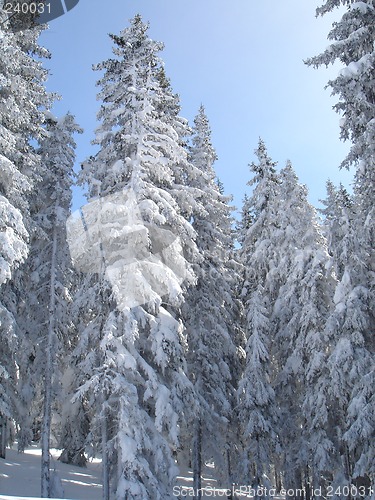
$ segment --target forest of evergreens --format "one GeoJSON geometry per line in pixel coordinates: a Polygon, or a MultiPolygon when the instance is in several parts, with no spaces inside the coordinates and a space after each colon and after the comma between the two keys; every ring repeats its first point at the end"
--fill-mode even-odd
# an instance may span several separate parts
{"type": "Polygon", "coordinates": [[[42,447],[42,497],[54,497],[49,450],[50,445],[62,449],[60,461],[84,467],[90,456],[102,457],[104,500],[171,499],[178,469],[192,469],[195,498],[202,498],[202,464],[213,461],[218,484],[231,489],[233,484],[300,492],[294,496],[310,499],[318,488],[325,497],[373,498],[375,477],[374,240],[375,129],[375,1],[326,0],[316,13],[321,16],[344,4],[347,9],[329,34],[330,45],[323,53],[305,61],[308,66],[318,67],[340,61],[344,68],[328,85],[337,99],[341,136],[351,147],[340,167],[354,170],[353,193],[327,180],[327,195],[319,211],[311,205],[290,161],[280,167],[270,156],[262,138],[255,147],[256,160],[250,164],[249,183],[252,192],[244,198],[240,220],[235,220],[232,200],[215,174],[216,154],[203,104],[191,125],[180,114],[180,97],[174,92],[160,55],[164,45],[149,38],[147,23],[137,14],[119,34],[112,34],[113,54],[94,68],[98,73],[98,127],[93,133],[97,152],[75,169],[75,134],[83,132],[71,113],[57,118],[50,112],[56,97],[45,90],[48,73],[42,63],[49,53],[37,43],[43,28],[30,16],[8,18],[3,6],[0,14],[0,454],[4,459],[7,446],[16,441],[21,453],[35,441],[42,447]],[[71,214],[73,184],[84,187],[88,203],[77,213],[71,214]]]}

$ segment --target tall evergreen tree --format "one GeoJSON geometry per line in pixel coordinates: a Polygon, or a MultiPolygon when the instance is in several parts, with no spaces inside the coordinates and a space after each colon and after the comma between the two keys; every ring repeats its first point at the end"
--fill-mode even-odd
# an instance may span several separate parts
{"type": "Polygon", "coordinates": [[[240,306],[234,295],[238,281],[238,269],[233,258],[233,235],[230,199],[221,194],[213,166],[216,156],[211,140],[211,133],[208,120],[202,105],[194,121],[192,144],[190,148],[190,159],[193,165],[199,169],[201,175],[195,179],[193,185],[203,193],[200,200],[206,210],[193,213],[193,226],[197,234],[197,244],[202,260],[194,267],[198,279],[197,286],[189,290],[184,307],[184,313],[189,352],[188,357],[189,376],[194,385],[197,402],[193,425],[194,431],[192,450],[192,459],[194,475],[194,488],[197,498],[201,498],[202,463],[213,458],[218,470],[230,486],[232,479],[228,475],[231,465],[228,461],[229,455],[231,424],[235,420],[234,411],[234,401],[239,369],[238,346],[240,339],[240,306]]]}
{"type": "Polygon", "coordinates": [[[97,247],[99,258],[94,267],[102,276],[101,283],[111,283],[113,287],[106,299],[108,307],[97,326],[101,330],[90,333],[101,340],[89,358],[96,364],[77,394],[84,395],[93,390],[100,407],[104,457],[109,457],[108,469],[111,486],[105,479],[105,498],[111,488],[116,499],[171,498],[170,485],[176,471],[171,449],[179,447],[178,427],[188,406],[192,404],[193,391],[185,373],[185,337],[179,311],[185,286],[196,281],[187,259],[194,260],[197,252],[194,242],[195,232],[186,218],[192,214],[191,195],[185,179],[196,174],[181,143],[183,121],[178,119],[173,107],[169,106],[171,94],[163,88],[161,76],[162,63],[158,55],[163,46],[147,37],[147,26],[138,14],[119,35],[112,35],[115,57],[97,65],[96,69],[105,71],[99,82],[101,89],[99,97],[103,102],[98,115],[101,123],[96,132],[95,143],[99,145],[99,152],[84,165],[81,180],[88,183],[90,197],[97,197],[82,210],[88,235],[93,236],[91,250],[83,251],[82,260],[89,259],[97,247]]]}
{"type": "Polygon", "coordinates": [[[375,6],[371,0],[351,2],[328,0],[317,10],[317,15],[324,15],[340,5],[348,5],[340,21],[335,23],[328,36],[332,43],[322,54],[307,60],[307,64],[317,67],[339,61],[344,65],[338,76],[328,84],[340,100],[334,109],[343,115],[340,123],[342,139],[352,141],[349,153],[342,163],[344,167],[356,166],[354,189],[354,217],[349,230],[346,247],[351,249],[347,256],[343,273],[335,295],[336,310],[329,327],[336,331],[336,345],[334,350],[337,367],[340,371],[340,385],[346,385],[346,400],[343,404],[343,447],[349,450],[342,455],[347,456],[345,469],[346,481],[371,482],[374,478],[373,445],[375,434],[375,399],[374,388],[375,366],[374,355],[375,345],[374,338],[375,318],[373,313],[375,301],[374,290],[374,209],[373,205],[375,180],[375,99],[374,94],[375,72],[374,26],[375,18],[375,6]]]}
{"type": "MultiPolygon", "coordinates": [[[[373,473],[373,448],[371,444],[374,427],[373,411],[374,399],[373,389],[374,365],[372,349],[372,340],[371,311],[369,307],[371,300],[371,288],[364,263],[365,241],[360,237],[364,227],[359,227],[358,220],[361,210],[357,203],[357,197],[347,206],[346,196],[339,192],[336,203],[339,216],[341,237],[335,248],[334,261],[339,280],[334,295],[334,308],[327,322],[327,330],[332,346],[328,363],[331,379],[328,392],[332,402],[332,410],[336,420],[336,431],[333,435],[341,460],[335,476],[336,485],[346,484],[367,485],[373,473]]],[[[331,235],[335,236],[336,221],[331,222],[331,235]]]]}
{"type": "Polygon", "coordinates": [[[334,450],[330,438],[329,404],[326,397],[329,374],[326,368],[328,336],[325,325],[330,309],[334,281],[324,238],[321,234],[315,212],[308,202],[306,189],[300,185],[290,163],[278,175],[261,141],[257,153],[260,162],[251,166],[256,175],[251,183],[256,186],[243,212],[254,218],[248,229],[243,231],[241,251],[245,268],[244,299],[248,337],[247,352],[248,360],[240,386],[240,405],[244,424],[245,448],[247,455],[248,480],[255,485],[265,484],[269,464],[273,464],[277,485],[297,489],[305,487],[308,495],[311,484],[319,485],[322,474],[327,473],[334,461],[334,450]]]}
{"type": "Polygon", "coordinates": [[[332,306],[332,296],[335,282],[330,263],[326,242],[322,234],[314,208],[307,202],[307,189],[301,185],[289,161],[280,173],[279,204],[277,220],[279,228],[277,237],[280,254],[275,272],[280,284],[273,310],[272,321],[274,340],[272,353],[277,374],[274,385],[278,407],[281,413],[280,439],[284,457],[285,485],[291,488],[306,488],[307,496],[311,495],[311,487],[322,486],[321,481],[332,469],[335,463],[334,447],[331,438],[331,423],[327,393],[329,382],[329,373],[327,369],[327,351],[329,344],[329,337],[325,328],[326,322],[332,306]]]}
{"type": "Polygon", "coordinates": [[[329,253],[332,257],[333,268],[337,279],[341,279],[344,271],[344,267],[349,256],[346,253],[348,249],[346,243],[350,230],[350,226],[353,222],[355,215],[353,211],[353,201],[347,190],[341,183],[337,189],[331,181],[327,181],[326,187],[327,189],[327,195],[326,199],[321,201],[325,208],[317,210],[323,215],[323,225],[329,253]]]}
{"type": "Polygon", "coordinates": [[[341,132],[341,139],[352,141],[352,146],[348,155],[341,165],[346,168],[363,160],[365,164],[357,174],[367,177],[368,187],[371,188],[370,181],[374,186],[373,169],[374,147],[375,142],[374,137],[375,132],[373,122],[375,111],[374,86],[375,75],[374,68],[375,56],[374,45],[375,35],[373,29],[375,17],[375,8],[371,0],[347,2],[346,0],[326,0],[321,7],[317,8],[316,14],[322,16],[332,11],[340,5],[346,5],[347,9],[339,22],[334,23],[328,37],[332,42],[326,50],[320,55],[307,59],[306,64],[316,67],[323,65],[327,66],[338,60],[343,64],[344,68],[335,79],[328,82],[334,95],[338,95],[340,100],[335,107],[336,111],[343,114],[340,124],[341,132]]]}
{"type": "Polygon", "coordinates": [[[2,347],[0,357],[0,391],[1,395],[0,414],[3,418],[16,417],[16,409],[19,399],[14,391],[17,379],[16,354],[20,340],[20,335],[15,318],[19,291],[14,281],[15,270],[25,259],[28,253],[29,209],[27,195],[31,190],[36,179],[39,166],[39,160],[32,143],[43,137],[42,123],[44,119],[43,109],[50,107],[51,99],[43,88],[47,73],[42,67],[41,58],[48,56],[47,51],[37,45],[37,41],[41,28],[26,28],[21,31],[14,29],[14,19],[11,23],[1,1],[0,18],[0,57],[2,62],[0,70],[1,83],[0,88],[0,170],[1,174],[0,193],[1,226],[0,231],[0,284],[2,284],[0,307],[0,334],[2,347]]]}
{"type": "Polygon", "coordinates": [[[241,211],[240,218],[236,225],[236,236],[240,245],[242,243],[247,231],[252,223],[252,219],[251,210],[252,210],[250,197],[245,193],[243,200],[241,211]]]}
{"type": "Polygon", "coordinates": [[[275,433],[276,413],[274,402],[275,397],[271,382],[271,364],[270,349],[272,340],[269,319],[271,315],[274,296],[274,280],[270,279],[275,262],[275,249],[271,242],[277,226],[277,215],[275,211],[279,180],[275,169],[276,165],[269,156],[264,142],[260,140],[255,153],[259,162],[250,164],[250,170],[255,174],[248,184],[254,187],[252,194],[245,202],[243,213],[246,217],[243,221],[240,236],[242,243],[241,252],[241,261],[244,267],[244,283],[242,293],[244,308],[244,324],[247,341],[246,348],[246,364],[238,390],[240,423],[243,439],[244,465],[243,478],[247,484],[257,487],[265,484],[265,476],[270,470],[276,437],[275,433]]]}
{"type": "Polygon", "coordinates": [[[29,201],[31,224],[30,251],[28,259],[20,270],[19,280],[23,290],[21,297],[22,306],[19,311],[18,318],[19,329],[24,332],[23,341],[17,360],[19,367],[19,393],[21,398],[18,418],[20,429],[18,446],[21,451],[32,442],[34,422],[41,422],[40,430],[42,442],[42,496],[50,496],[51,492],[49,452],[53,409],[57,406],[56,393],[59,389],[61,377],[66,356],[69,351],[70,335],[72,328],[69,312],[70,291],[73,279],[66,233],[66,223],[71,207],[71,187],[73,180],[74,153],[75,145],[73,134],[81,131],[70,113],[59,120],[47,113],[45,129],[45,137],[41,141],[38,152],[41,162],[38,172],[39,180],[29,201]],[[43,417],[39,412],[43,405],[43,417]]]}
{"type": "MultiPolygon", "coordinates": [[[[70,341],[68,332],[71,328],[68,306],[73,278],[65,227],[71,206],[71,187],[73,180],[73,167],[75,158],[73,133],[82,131],[75,123],[72,115],[68,114],[59,120],[47,112],[45,123],[45,136],[41,141],[38,151],[41,163],[38,172],[38,181],[29,197],[30,217],[30,252],[27,260],[20,270],[20,285],[22,289],[18,319],[19,329],[24,332],[22,347],[18,359],[20,377],[18,386],[21,399],[18,418],[20,429],[18,437],[18,447],[21,452],[29,445],[35,431],[35,423],[41,420],[40,408],[43,404],[44,390],[41,382],[44,378],[45,356],[47,352],[45,326],[49,321],[48,317],[52,293],[56,294],[57,300],[53,316],[54,346],[51,359],[58,355],[60,361],[55,364],[61,368],[61,360],[65,359],[70,341]],[[51,289],[51,275],[52,259],[55,266],[54,293],[51,289]],[[53,257],[53,244],[56,238],[55,256],[53,257]]],[[[55,373],[53,378],[59,381],[61,373],[55,373]]]]}
{"type": "Polygon", "coordinates": [[[68,114],[60,120],[49,118],[46,125],[48,136],[41,144],[39,153],[47,174],[39,185],[43,196],[43,204],[37,212],[37,218],[45,223],[37,225],[43,228],[47,236],[46,244],[40,248],[40,241],[32,248],[38,252],[35,264],[34,280],[36,284],[38,303],[47,311],[39,317],[42,326],[48,324],[48,332],[42,342],[46,356],[43,395],[43,416],[41,432],[42,440],[42,496],[49,496],[53,493],[50,472],[50,440],[52,421],[52,410],[54,403],[54,387],[61,377],[62,367],[69,349],[69,327],[72,327],[69,316],[68,305],[73,280],[66,231],[66,224],[71,208],[71,190],[76,146],[72,134],[82,131],[75,122],[72,115],[68,114]]]}

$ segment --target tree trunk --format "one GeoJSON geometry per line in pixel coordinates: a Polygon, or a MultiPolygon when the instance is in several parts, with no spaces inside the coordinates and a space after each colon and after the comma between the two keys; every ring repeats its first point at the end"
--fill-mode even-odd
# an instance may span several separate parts
{"type": "Polygon", "coordinates": [[[5,459],[6,457],[6,452],[7,432],[7,420],[4,416],[0,415],[0,458],[5,459]]]}
{"type": "Polygon", "coordinates": [[[201,419],[199,415],[195,422],[194,436],[193,447],[193,482],[194,500],[200,500],[202,496],[201,493],[201,486],[202,464],[202,428],[201,419]]]}
{"type": "Polygon", "coordinates": [[[344,446],[344,455],[345,469],[345,473],[348,480],[351,481],[352,474],[351,459],[350,452],[347,445],[345,443],[344,446]]]}
{"type": "Polygon", "coordinates": [[[310,471],[308,466],[306,466],[305,471],[304,484],[305,496],[305,500],[311,500],[312,496],[311,487],[311,484],[313,487],[318,484],[312,478],[317,474],[311,473],[310,475],[310,471]]]}
{"type": "Polygon", "coordinates": [[[295,485],[294,489],[295,491],[294,498],[297,500],[301,500],[303,499],[303,495],[302,493],[303,489],[302,474],[300,467],[296,467],[294,477],[295,485]]]}
{"type": "Polygon", "coordinates": [[[103,407],[103,415],[101,424],[102,438],[102,465],[103,487],[103,500],[109,500],[110,496],[109,468],[108,451],[107,445],[108,441],[107,411],[103,407]]]}
{"type": "Polygon", "coordinates": [[[278,462],[275,466],[275,480],[276,492],[279,493],[282,489],[282,474],[280,470],[279,464],[278,462]]]}
{"type": "Polygon", "coordinates": [[[229,495],[227,497],[228,500],[232,500],[233,498],[232,491],[233,493],[233,484],[232,471],[231,462],[230,447],[230,443],[228,443],[228,447],[226,451],[227,464],[228,484],[229,482],[228,491],[230,491],[229,495]]]}
{"type": "Polygon", "coordinates": [[[42,444],[41,486],[41,498],[50,498],[51,492],[50,457],[49,446],[51,426],[52,402],[52,384],[54,359],[55,319],[56,300],[55,295],[56,267],[57,241],[57,228],[55,223],[53,234],[52,254],[51,259],[50,290],[49,317],[47,339],[44,390],[44,406],[42,426],[42,434],[41,438],[42,444]]]}

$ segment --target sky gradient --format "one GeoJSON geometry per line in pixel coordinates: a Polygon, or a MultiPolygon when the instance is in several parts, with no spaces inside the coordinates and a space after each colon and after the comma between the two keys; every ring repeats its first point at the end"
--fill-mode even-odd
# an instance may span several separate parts
{"type": "MultiPolygon", "coordinates": [[[[181,114],[192,123],[201,103],[205,106],[211,126],[213,143],[219,158],[215,165],[218,176],[224,184],[226,193],[234,195],[234,205],[240,209],[244,193],[251,190],[246,184],[250,177],[248,165],[253,159],[259,136],[265,141],[270,155],[281,169],[289,158],[301,180],[309,189],[309,199],[316,207],[319,199],[325,197],[325,182],[329,178],[336,184],[342,182],[349,187],[353,173],[339,170],[339,166],[349,147],[339,140],[339,117],[332,109],[335,100],[324,87],[329,79],[336,76],[339,67],[315,70],[305,65],[303,60],[320,52],[328,45],[327,36],[332,22],[340,19],[340,12],[336,11],[325,18],[315,18],[315,8],[319,5],[313,0],[266,0],[259,2],[252,0],[110,0],[81,0],[74,9],[50,23],[50,29],[42,35],[40,43],[51,51],[52,58],[44,64],[52,72],[46,87],[60,94],[62,98],[53,110],[59,116],[69,110],[86,132],[77,139],[77,166],[96,150],[90,143],[97,125],[96,116],[100,103],[96,100],[98,73],[92,70],[92,65],[112,56],[112,45],[107,33],[117,33],[129,24],[129,19],[139,12],[150,25],[149,35],[154,39],[165,43],[165,50],[160,54],[165,63],[166,74],[170,78],[173,89],[180,95],[182,108],[181,114]]],[[[84,202],[76,189],[74,199],[74,210],[84,202]]]]}

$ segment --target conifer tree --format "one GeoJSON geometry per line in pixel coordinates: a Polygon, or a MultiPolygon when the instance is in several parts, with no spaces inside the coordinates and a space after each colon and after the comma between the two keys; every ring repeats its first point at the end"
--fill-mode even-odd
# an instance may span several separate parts
{"type": "Polygon", "coordinates": [[[275,168],[276,164],[269,156],[264,142],[260,140],[255,153],[259,162],[250,164],[250,169],[254,174],[248,185],[255,186],[251,196],[245,200],[243,213],[246,218],[242,222],[242,230],[239,237],[242,242],[240,254],[244,272],[244,281],[242,293],[244,308],[244,325],[247,342],[246,347],[246,365],[238,388],[239,410],[239,418],[241,423],[243,440],[243,479],[246,483],[255,487],[265,485],[265,476],[270,470],[276,437],[275,433],[276,413],[274,405],[274,393],[271,383],[271,365],[270,350],[272,339],[270,335],[270,319],[274,297],[274,280],[270,279],[275,262],[275,248],[271,242],[277,227],[277,217],[275,211],[279,180],[275,168]]]}
{"type": "Polygon", "coordinates": [[[38,153],[41,161],[34,195],[29,197],[30,214],[32,226],[29,257],[20,271],[20,282],[23,286],[22,307],[18,320],[20,330],[25,332],[24,341],[17,360],[20,367],[19,392],[21,399],[19,419],[20,428],[19,443],[20,452],[31,443],[32,427],[35,421],[41,421],[42,459],[42,497],[52,494],[50,476],[50,455],[49,451],[52,423],[52,412],[58,406],[56,398],[60,383],[63,367],[69,348],[72,326],[69,314],[70,291],[72,286],[73,278],[66,232],[66,223],[71,207],[71,187],[73,180],[74,153],[75,145],[73,134],[82,131],[75,123],[72,115],[68,114],[59,120],[48,113],[46,117],[45,136],[41,141],[38,153]],[[40,415],[40,405],[43,405],[43,416],[40,415]]]}
{"type": "Polygon", "coordinates": [[[375,372],[373,331],[375,326],[374,307],[374,210],[373,206],[375,179],[375,126],[375,101],[374,97],[375,67],[374,31],[375,7],[371,0],[351,2],[328,0],[317,11],[317,15],[323,15],[334,10],[338,5],[347,5],[347,10],[333,27],[328,36],[332,43],[323,53],[307,60],[307,64],[317,67],[340,61],[344,66],[336,78],[328,82],[334,94],[340,97],[334,109],[342,115],[340,123],[341,139],[352,141],[349,153],[341,165],[345,167],[355,166],[353,210],[354,215],[348,233],[345,245],[350,250],[343,264],[343,274],[338,284],[335,296],[336,309],[329,326],[335,339],[332,361],[338,369],[339,386],[342,387],[341,401],[343,442],[341,448],[345,463],[345,482],[370,483],[374,477],[373,457],[374,453],[373,443],[375,434],[375,422],[373,417],[375,410],[374,380],[375,372]]]}
{"type": "Polygon", "coordinates": [[[373,31],[375,16],[375,8],[371,0],[347,2],[346,0],[326,0],[321,7],[317,8],[316,14],[322,16],[332,11],[340,5],[347,5],[347,9],[339,22],[334,23],[332,30],[328,33],[328,39],[332,41],[328,48],[320,55],[307,59],[306,63],[314,67],[332,64],[338,60],[345,66],[336,78],[328,82],[334,95],[338,95],[340,100],[335,107],[336,111],[343,114],[340,124],[341,132],[341,139],[352,141],[352,146],[348,155],[341,165],[345,168],[363,161],[367,165],[362,165],[362,169],[358,172],[359,176],[365,174],[370,189],[370,182],[373,178],[373,162],[375,142],[373,121],[375,113],[374,90],[374,60],[375,56],[374,45],[375,35],[373,31]]]}
{"type": "Polygon", "coordinates": [[[238,240],[241,245],[242,243],[247,231],[252,223],[251,206],[251,201],[246,193],[245,194],[243,200],[241,211],[241,215],[239,220],[236,226],[236,235],[238,240]]]}
{"type": "Polygon", "coordinates": [[[170,498],[172,491],[170,485],[176,471],[172,453],[179,445],[179,424],[184,420],[184,413],[192,402],[193,389],[186,376],[185,350],[186,342],[179,311],[185,286],[196,281],[187,259],[194,260],[197,253],[194,241],[195,232],[186,218],[193,211],[191,191],[184,183],[187,178],[196,174],[181,143],[183,120],[179,120],[171,103],[171,93],[165,90],[165,80],[161,78],[162,63],[158,55],[163,46],[147,37],[147,26],[138,14],[119,35],[112,35],[115,57],[97,65],[96,69],[105,71],[99,82],[102,103],[98,116],[101,124],[97,130],[95,142],[99,147],[99,152],[84,165],[80,182],[88,182],[90,202],[82,210],[88,237],[92,237],[90,248],[76,257],[76,264],[87,271],[83,262],[95,254],[99,257],[91,268],[101,275],[98,292],[109,290],[104,297],[105,310],[96,325],[87,325],[87,334],[80,339],[84,343],[93,334],[99,341],[87,357],[93,368],[77,395],[85,398],[92,391],[99,409],[97,422],[102,426],[102,452],[109,462],[105,467],[105,499],[112,492],[117,499],[170,498]]]}
{"type": "Polygon", "coordinates": [[[244,431],[247,456],[248,480],[257,486],[265,483],[269,464],[274,463],[276,483],[280,486],[297,489],[305,487],[308,492],[312,484],[319,486],[321,475],[329,471],[335,459],[334,448],[330,440],[331,422],[328,416],[327,387],[329,376],[326,365],[328,337],[325,326],[330,310],[334,282],[325,241],[321,234],[315,212],[308,202],[306,189],[299,184],[290,162],[276,175],[274,163],[270,160],[261,141],[257,154],[260,163],[251,166],[256,173],[256,186],[243,212],[252,216],[252,223],[244,233],[241,251],[245,267],[244,300],[248,341],[246,352],[248,360],[240,386],[241,419],[246,426],[244,431]]]}
{"type": "Polygon", "coordinates": [[[72,196],[71,191],[76,145],[72,134],[82,131],[75,122],[72,115],[68,114],[59,120],[48,118],[46,126],[48,136],[41,144],[39,153],[43,164],[46,169],[46,175],[40,185],[42,191],[44,204],[37,213],[37,218],[43,220],[45,224],[45,231],[48,235],[48,244],[43,248],[39,248],[39,258],[42,263],[41,267],[34,269],[38,275],[35,279],[40,292],[39,299],[39,304],[48,305],[48,321],[42,322],[49,325],[46,342],[46,359],[44,377],[43,400],[42,440],[42,496],[48,496],[53,493],[50,472],[50,438],[52,422],[52,411],[55,401],[54,387],[62,374],[66,355],[69,351],[70,340],[68,335],[72,329],[69,314],[70,291],[73,283],[72,271],[66,233],[66,222],[70,213],[72,196]],[[48,265],[48,273],[44,273],[48,265]]]}
{"type": "Polygon", "coordinates": [[[337,279],[341,279],[344,271],[344,267],[348,257],[347,252],[348,249],[346,243],[350,231],[349,227],[352,223],[355,216],[353,209],[353,201],[347,190],[341,183],[337,189],[331,181],[327,181],[326,187],[327,189],[327,195],[326,199],[321,201],[325,208],[317,210],[323,215],[323,226],[327,243],[328,251],[332,258],[333,268],[337,279]]]}
{"type": "MultiPolygon", "coordinates": [[[[46,339],[45,326],[48,322],[48,311],[50,307],[50,286],[53,238],[54,230],[59,231],[55,259],[57,281],[55,287],[58,298],[53,320],[57,331],[56,340],[60,347],[55,354],[60,360],[65,359],[69,344],[68,331],[72,329],[68,308],[70,288],[73,280],[69,252],[66,239],[65,223],[70,211],[75,142],[72,137],[73,133],[81,130],[75,125],[73,117],[69,114],[58,121],[52,114],[46,113],[45,136],[37,152],[40,157],[41,163],[38,173],[38,181],[29,197],[30,217],[30,252],[27,260],[20,270],[19,285],[22,289],[18,319],[19,330],[24,333],[21,348],[17,358],[19,369],[18,391],[21,399],[17,418],[20,429],[18,436],[18,449],[22,452],[30,444],[34,434],[40,432],[41,415],[40,410],[43,405],[44,392],[43,385],[46,349],[46,339]]],[[[61,379],[56,372],[56,380],[61,379]]]]}
{"type": "Polygon", "coordinates": [[[277,239],[280,254],[275,272],[280,285],[273,310],[272,323],[274,334],[274,341],[272,353],[277,374],[274,385],[278,407],[281,413],[280,438],[284,455],[285,483],[291,488],[305,488],[308,496],[311,486],[318,488],[322,486],[321,479],[325,474],[329,474],[335,464],[334,446],[331,440],[331,427],[332,421],[329,416],[329,401],[327,397],[329,382],[329,374],[327,370],[327,347],[330,341],[325,327],[332,305],[331,301],[335,283],[325,240],[321,232],[315,209],[307,202],[307,191],[305,187],[298,184],[298,179],[289,161],[286,166],[280,173],[279,206],[277,219],[279,227],[277,239]]]}
{"type": "Polygon", "coordinates": [[[232,480],[228,475],[228,459],[230,423],[234,421],[234,401],[239,369],[238,350],[241,333],[239,328],[240,316],[240,306],[234,295],[238,281],[238,269],[233,258],[232,208],[228,205],[230,198],[223,195],[216,180],[213,165],[216,158],[216,153],[212,145],[209,123],[202,105],[194,122],[190,159],[192,163],[200,172],[200,176],[195,179],[193,186],[203,193],[199,199],[206,211],[193,212],[193,226],[197,234],[197,245],[202,259],[195,267],[195,272],[198,278],[197,286],[189,290],[185,302],[184,313],[189,352],[188,357],[189,378],[193,381],[197,403],[193,424],[194,432],[192,450],[192,459],[194,478],[194,490],[200,499],[202,463],[213,458],[215,462],[215,467],[229,486],[232,480]]]}
{"type": "Polygon", "coordinates": [[[336,431],[333,435],[340,458],[341,466],[337,468],[334,480],[337,485],[368,485],[374,472],[372,462],[373,451],[372,438],[374,431],[373,409],[374,401],[374,365],[372,349],[372,339],[371,312],[368,307],[371,302],[371,290],[364,262],[364,242],[360,235],[363,228],[358,228],[358,217],[361,210],[355,202],[357,200],[356,195],[349,209],[341,204],[342,219],[344,222],[345,234],[340,243],[336,248],[336,259],[340,271],[339,278],[333,298],[334,308],[327,322],[326,328],[332,345],[328,363],[331,380],[329,391],[336,422],[336,431]]]}
{"type": "Polygon", "coordinates": [[[37,41],[41,28],[25,28],[21,31],[14,29],[14,19],[11,23],[1,1],[0,12],[0,56],[2,63],[0,74],[1,83],[0,87],[0,147],[0,213],[1,217],[0,240],[0,284],[2,284],[0,307],[0,334],[2,349],[0,363],[0,391],[1,395],[0,419],[16,418],[19,399],[14,390],[17,384],[16,353],[21,342],[20,333],[17,327],[16,310],[18,306],[18,297],[19,291],[15,282],[15,271],[28,255],[29,223],[29,209],[27,195],[31,190],[36,179],[39,166],[39,160],[32,143],[43,137],[42,123],[44,119],[43,110],[50,106],[51,100],[43,86],[47,73],[42,67],[41,58],[48,56],[47,51],[37,45],[37,41]]]}

